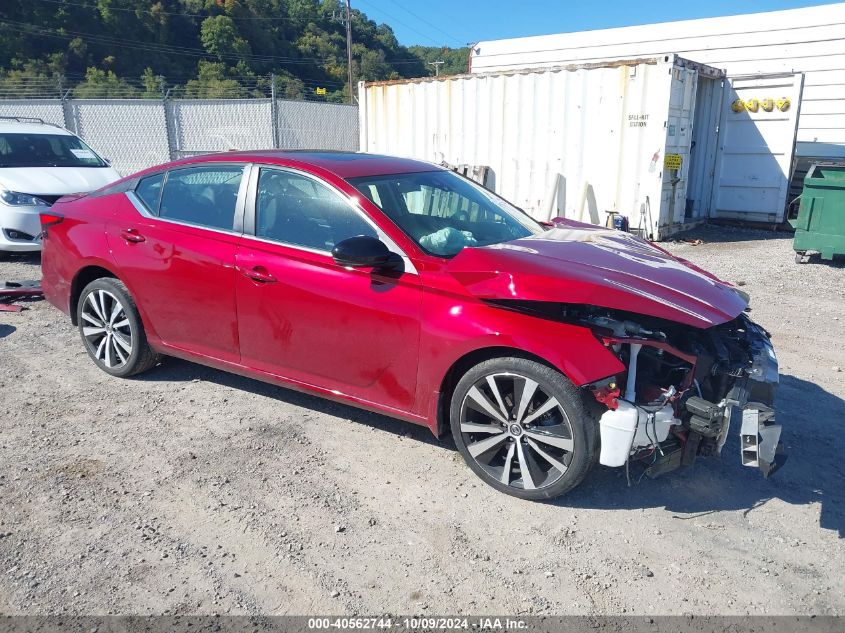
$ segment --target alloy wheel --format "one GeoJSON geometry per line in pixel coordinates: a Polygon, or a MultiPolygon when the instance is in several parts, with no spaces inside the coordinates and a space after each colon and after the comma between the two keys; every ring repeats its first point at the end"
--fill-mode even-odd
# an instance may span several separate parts
{"type": "Polygon", "coordinates": [[[95,359],[110,369],[119,369],[127,363],[133,351],[133,334],[131,324],[124,307],[116,296],[107,290],[95,289],[85,297],[80,315],[83,321],[81,330],[85,341],[95,359]]]}
{"type": "Polygon", "coordinates": [[[523,490],[539,490],[552,485],[562,477],[572,461],[574,444],[571,424],[560,402],[541,384],[530,378],[513,373],[494,373],[486,376],[475,382],[464,397],[460,414],[460,427],[462,439],[470,456],[488,475],[507,486],[523,490]]]}

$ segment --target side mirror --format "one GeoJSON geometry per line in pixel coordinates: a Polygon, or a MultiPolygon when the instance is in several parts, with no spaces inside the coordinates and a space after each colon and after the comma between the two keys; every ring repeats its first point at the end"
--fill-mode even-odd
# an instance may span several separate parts
{"type": "Polygon", "coordinates": [[[367,236],[356,236],[341,241],[332,249],[332,257],[336,263],[343,266],[380,268],[385,266],[393,260],[392,253],[384,243],[375,237],[367,236]]]}

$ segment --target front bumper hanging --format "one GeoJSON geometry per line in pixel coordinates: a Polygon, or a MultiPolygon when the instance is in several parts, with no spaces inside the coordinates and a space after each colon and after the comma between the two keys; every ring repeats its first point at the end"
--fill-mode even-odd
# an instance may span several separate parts
{"type": "Polygon", "coordinates": [[[742,465],[759,468],[765,478],[778,470],[787,460],[780,438],[782,426],[775,422],[774,397],[779,378],[777,359],[767,333],[757,325],[749,321],[748,332],[752,347],[752,364],[747,376],[737,381],[726,398],[725,423],[719,443],[719,450],[723,446],[728,429],[732,424],[740,427],[740,448],[742,465]]]}

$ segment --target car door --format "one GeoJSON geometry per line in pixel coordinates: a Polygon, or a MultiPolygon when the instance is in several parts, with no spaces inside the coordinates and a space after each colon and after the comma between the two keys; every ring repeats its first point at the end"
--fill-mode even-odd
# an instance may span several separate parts
{"type": "Polygon", "coordinates": [[[242,228],[243,206],[246,195],[245,164],[206,163],[201,165],[177,168],[142,178],[134,189],[126,194],[126,208],[118,211],[107,227],[109,242],[121,275],[147,318],[154,333],[166,345],[193,353],[233,362],[239,362],[234,281],[235,252],[242,228]]]}
{"type": "Polygon", "coordinates": [[[333,261],[330,249],[343,238],[370,234],[383,240],[396,253],[399,248],[339,191],[310,174],[282,168],[262,167],[252,176],[257,185],[251,192],[247,206],[248,227],[238,249],[236,259],[238,327],[243,364],[360,399],[405,411],[411,410],[415,399],[421,295],[419,278],[408,259],[404,272],[388,273],[340,266],[333,261]]]}

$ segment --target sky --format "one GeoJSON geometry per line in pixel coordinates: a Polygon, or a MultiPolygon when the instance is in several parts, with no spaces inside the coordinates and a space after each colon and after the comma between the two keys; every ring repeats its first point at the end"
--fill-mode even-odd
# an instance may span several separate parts
{"type": "Polygon", "coordinates": [[[725,0],[708,0],[671,2],[667,0],[434,0],[411,1],[407,0],[351,0],[352,6],[363,11],[373,20],[390,24],[401,44],[460,47],[485,40],[607,28],[689,19],[750,13],[831,4],[822,0],[746,0],[741,2],[725,0]]]}

